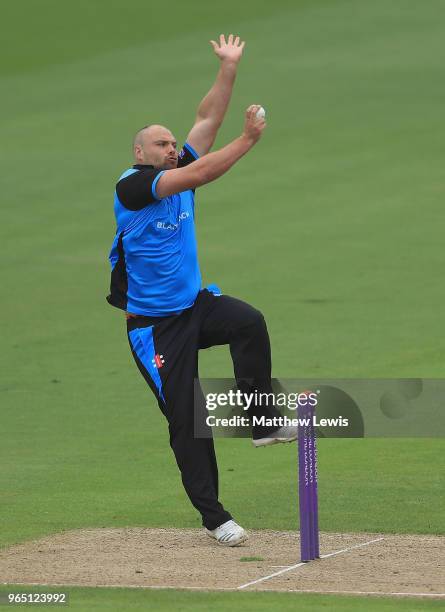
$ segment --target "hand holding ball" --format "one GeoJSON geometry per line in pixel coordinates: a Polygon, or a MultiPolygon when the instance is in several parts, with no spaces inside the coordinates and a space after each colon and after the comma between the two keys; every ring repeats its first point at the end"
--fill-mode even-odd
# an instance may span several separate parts
{"type": "Polygon", "coordinates": [[[266,114],[265,109],[261,106],[256,113],[256,117],[259,119],[264,119],[266,114]]]}
{"type": "Polygon", "coordinates": [[[257,104],[252,104],[247,108],[245,116],[245,122],[243,134],[246,136],[251,143],[250,147],[259,140],[266,126],[265,115],[265,109],[261,106],[257,104]]]}

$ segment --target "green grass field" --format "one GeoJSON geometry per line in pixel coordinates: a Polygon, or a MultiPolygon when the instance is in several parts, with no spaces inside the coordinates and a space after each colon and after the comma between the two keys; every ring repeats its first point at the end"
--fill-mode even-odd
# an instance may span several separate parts
{"type": "MultiPolygon", "coordinates": [[[[105,610],[127,610],[131,611],[154,610],[178,610],[182,612],[199,612],[211,609],[217,612],[231,612],[235,609],[245,612],[267,612],[277,609],[287,612],[295,611],[297,605],[300,612],[323,612],[334,609],[344,612],[371,611],[387,612],[391,611],[416,612],[420,610],[436,610],[443,609],[443,603],[439,601],[418,601],[406,598],[398,599],[342,596],[310,595],[298,595],[279,593],[205,593],[176,590],[156,590],[152,591],[139,589],[130,590],[117,588],[111,589],[107,588],[95,589],[66,588],[63,590],[69,594],[69,606],[52,605],[50,609],[59,610],[69,609],[78,610],[92,610],[99,612],[105,610]]],[[[30,607],[14,604],[13,609],[24,610],[30,607]]],[[[0,586],[0,594],[7,593],[12,589],[0,586]]],[[[23,588],[14,587],[12,592],[25,592],[23,588]]],[[[46,588],[43,592],[60,592],[60,590],[46,588]]],[[[35,587],[32,592],[40,592],[35,587]]]]}
{"type": "MultiPolygon", "coordinates": [[[[130,356],[122,316],[105,302],[109,282],[108,253],[114,233],[112,198],[115,180],[131,162],[131,137],[140,126],[152,122],[165,123],[182,142],[194,120],[196,105],[210,86],[218,66],[207,41],[222,32],[237,31],[248,41],[232,103],[216,147],[239,135],[245,107],[256,101],[266,106],[269,126],[260,144],[225,177],[197,192],[198,233],[204,285],[211,282],[262,309],[269,325],[276,377],[443,377],[443,265],[443,49],[445,6],[440,0],[419,3],[412,0],[285,0],[219,4],[171,2],[154,6],[142,0],[63,3],[53,0],[27,1],[2,7],[1,42],[2,239],[1,466],[1,545],[81,526],[200,526],[199,519],[185,497],[168,443],[165,424],[130,356]]],[[[320,441],[320,524],[324,531],[377,531],[399,533],[445,533],[440,507],[445,444],[442,439],[320,441]]],[[[288,447],[257,454],[247,440],[217,440],[223,501],[241,523],[252,528],[297,529],[295,451],[288,447]],[[275,504],[258,503],[258,489],[267,490],[275,504]]],[[[125,604],[126,609],[243,609],[313,609],[415,610],[439,607],[439,603],[309,596],[70,589],[74,609],[100,610],[125,604]]],[[[220,347],[201,354],[201,376],[231,376],[229,352],[220,347]]]]}

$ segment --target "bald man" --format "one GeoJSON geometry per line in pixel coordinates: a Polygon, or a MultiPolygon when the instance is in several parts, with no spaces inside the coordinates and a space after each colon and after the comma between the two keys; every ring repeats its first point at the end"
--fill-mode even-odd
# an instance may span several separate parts
{"type": "MultiPolygon", "coordinates": [[[[258,142],[266,125],[265,120],[256,116],[259,106],[254,104],[247,109],[242,134],[220,150],[209,153],[226,113],[244,46],[239,37],[221,35],[219,42],[210,41],[221,63],[215,83],[198,107],[196,121],[178,155],[176,138],[167,127],[155,124],[142,128],[134,138],[134,165],[123,173],[116,186],[114,209],[117,229],[110,255],[111,269],[111,288],[108,303],[126,312],[128,338],[133,357],[142,375],[153,392],[168,422],[170,441],[181,474],[184,487],[192,503],[200,513],[207,533],[221,545],[236,546],[247,539],[247,534],[218,500],[218,471],[212,438],[194,437],[194,382],[198,377],[198,350],[216,345],[229,344],[238,387],[244,392],[271,392],[271,359],[269,338],[263,315],[250,305],[221,293],[215,285],[202,289],[195,234],[195,189],[221,177],[258,142]]],[[[264,446],[296,439],[296,428],[252,427],[254,446],[264,446]]],[[[252,405],[247,414],[269,418],[279,415],[274,407],[252,405]]]]}

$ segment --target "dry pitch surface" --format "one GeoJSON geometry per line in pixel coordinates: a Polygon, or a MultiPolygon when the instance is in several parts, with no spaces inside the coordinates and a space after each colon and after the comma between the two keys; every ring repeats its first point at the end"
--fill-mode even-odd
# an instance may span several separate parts
{"type": "Polygon", "coordinates": [[[306,564],[299,563],[299,541],[296,532],[250,531],[250,540],[239,547],[229,548],[219,546],[200,529],[163,529],[121,528],[117,529],[85,529],[66,532],[6,548],[0,552],[0,577],[2,583],[12,584],[137,587],[146,588],[180,588],[210,590],[260,590],[357,594],[404,595],[445,598],[445,538],[436,536],[322,533],[320,537],[322,559],[306,564]]]}

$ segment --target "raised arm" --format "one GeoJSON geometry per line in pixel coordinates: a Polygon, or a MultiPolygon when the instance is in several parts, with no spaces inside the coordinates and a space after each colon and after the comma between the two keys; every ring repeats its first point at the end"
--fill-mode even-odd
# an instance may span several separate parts
{"type": "Polygon", "coordinates": [[[203,157],[183,168],[165,170],[156,185],[156,196],[160,199],[176,193],[195,188],[211,182],[224,174],[244,155],[257,143],[266,125],[264,118],[258,118],[256,114],[260,107],[259,105],[251,105],[246,112],[244,128],[242,135],[224,147],[203,157]]]}
{"type": "Polygon", "coordinates": [[[240,37],[230,34],[226,42],[225,36],[221,33],[219,43],[210,41],[216,54],[220,61],[220,68],[215,83],[201,102],[198,108],[195,123],[186,140],[197,152],[201,156],[207,154],[214,142],[219,128],[222,123],[230,101],[237,71],[237,67],[242,55],[245,43],[240,41],[240,37]]]}

